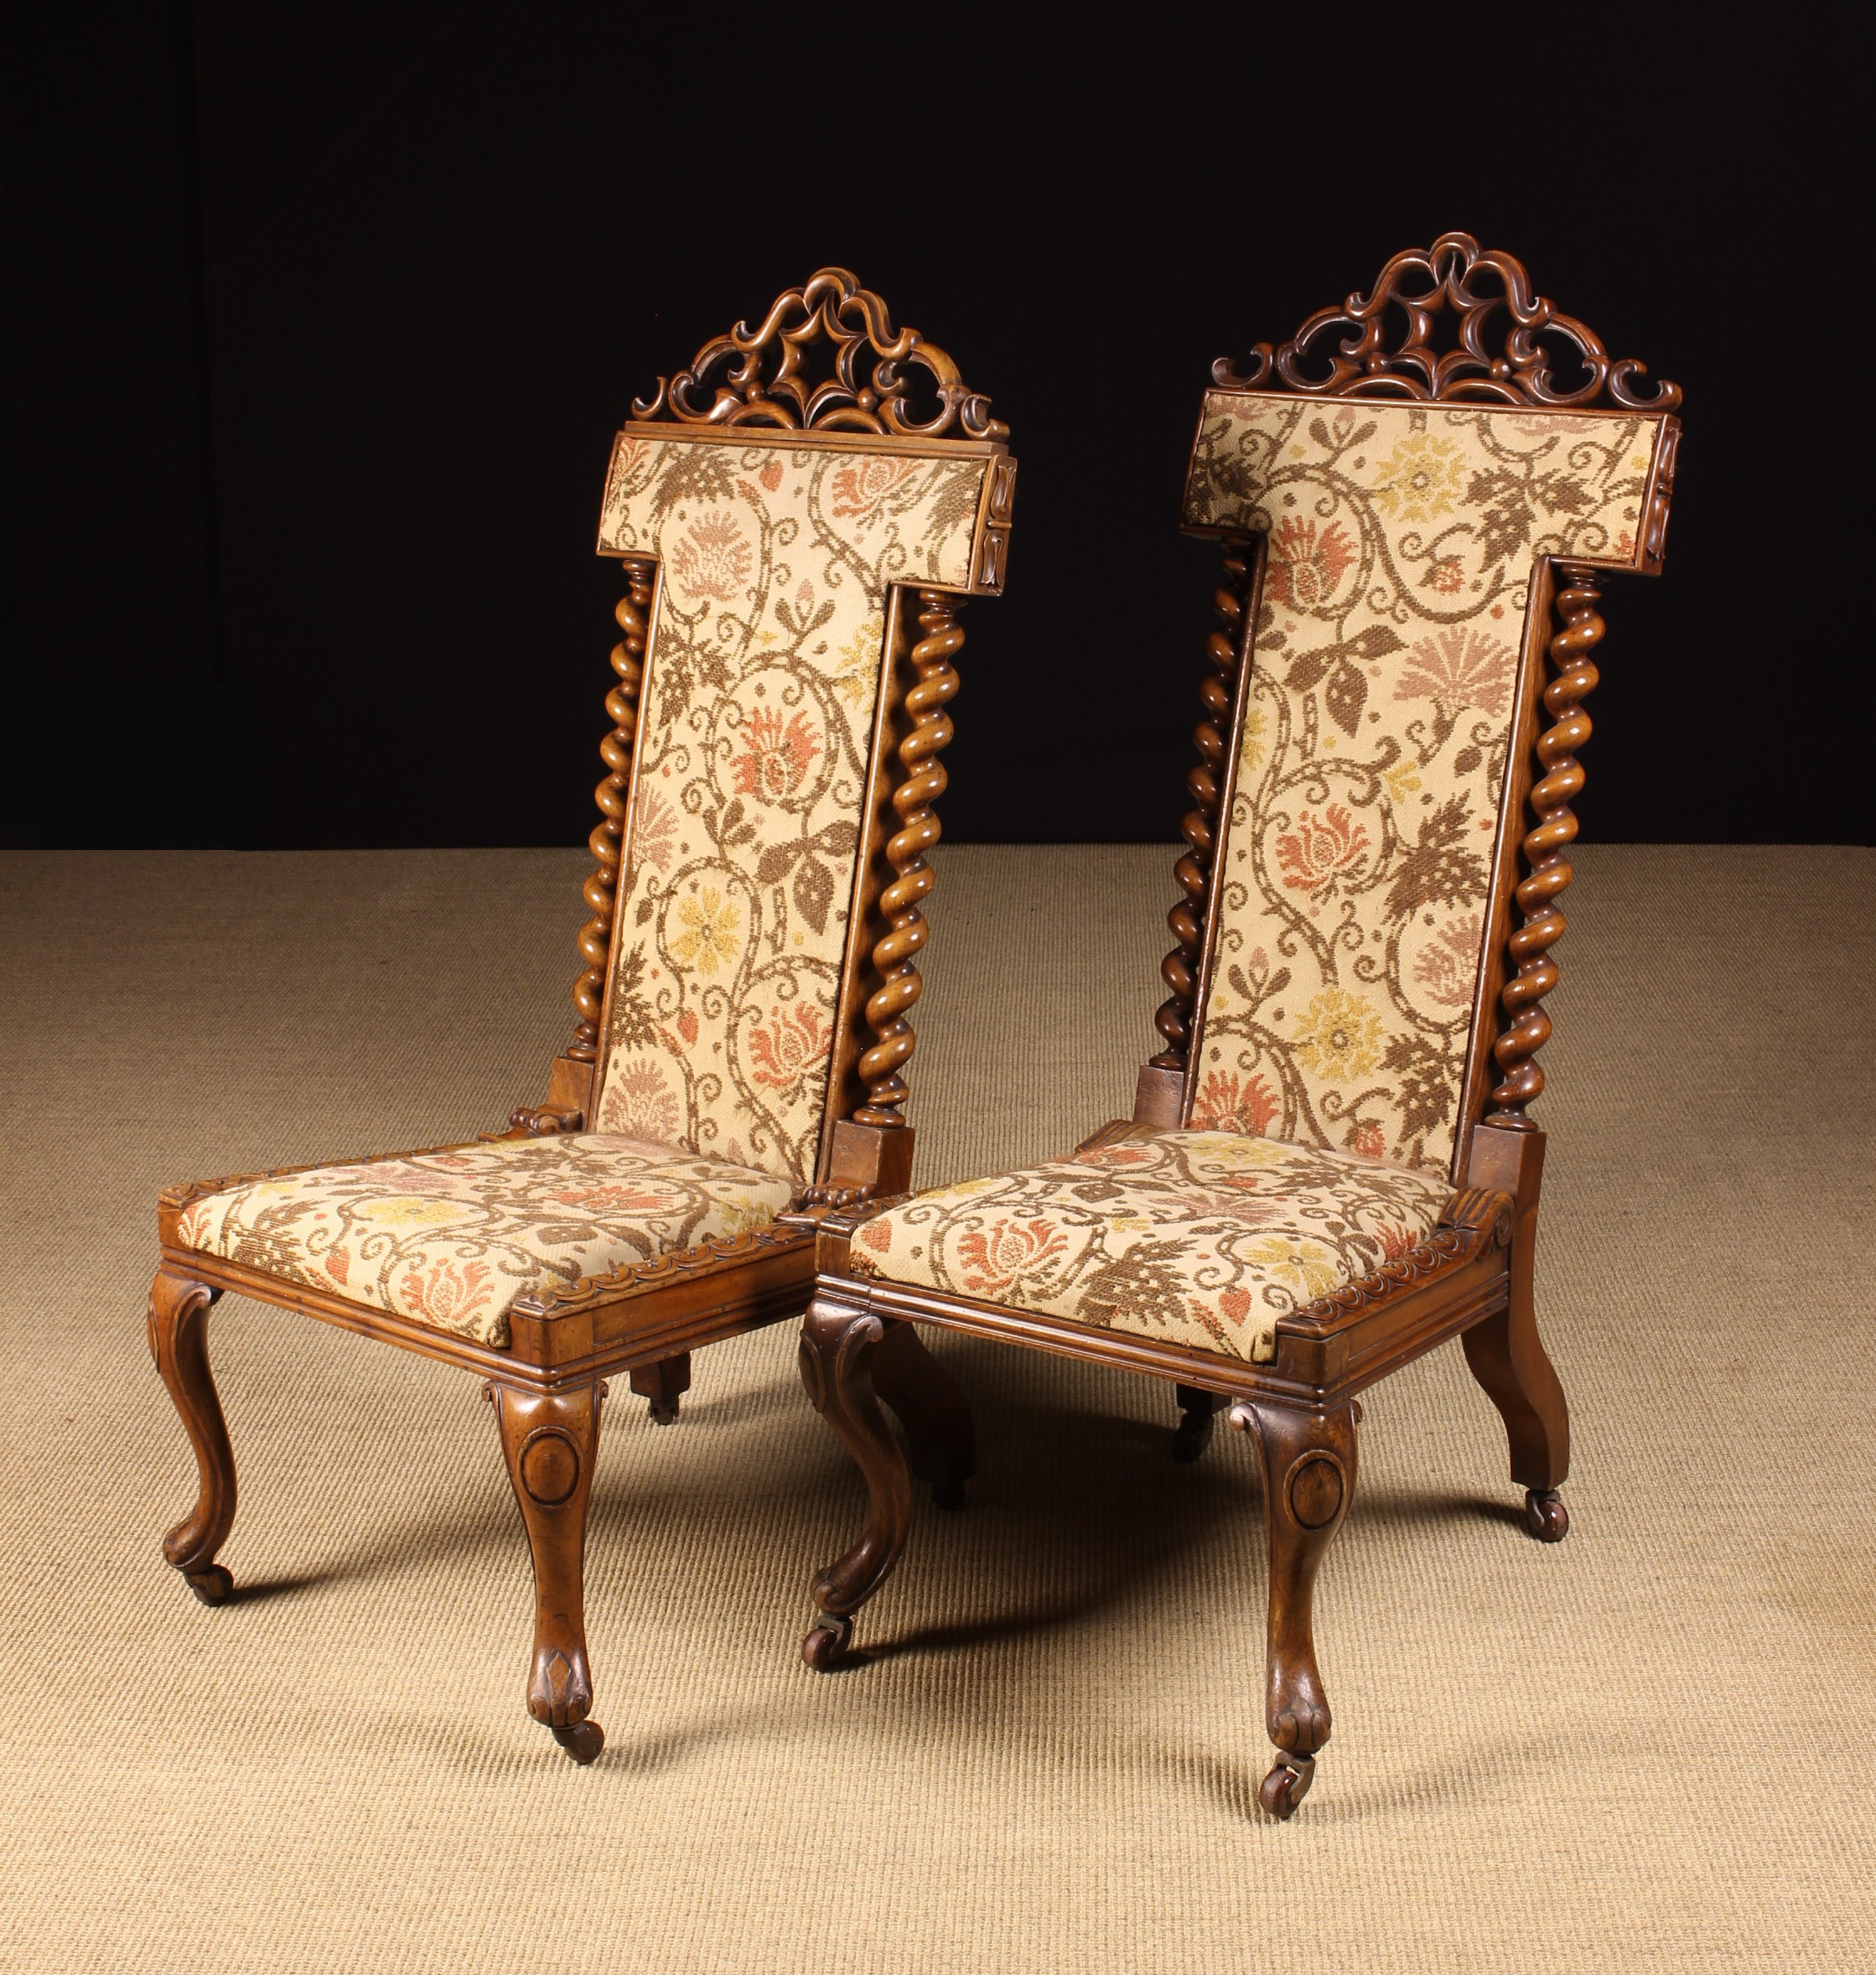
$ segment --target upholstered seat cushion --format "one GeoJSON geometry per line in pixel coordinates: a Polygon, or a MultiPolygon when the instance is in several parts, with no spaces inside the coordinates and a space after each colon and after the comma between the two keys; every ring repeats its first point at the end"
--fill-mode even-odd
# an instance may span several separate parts
{"type": "Polygon", "coordinates": [[[1166,1132],[1118,1142],[1082,1155],[920,1195],[861,1225],[850,1249],[855,1273],[1263,1362],[1273,1356],[1277,1319],[1412,1248],[1436,1226],[1454,1191],[1445,1178],[1347,1154],[1226,1132],[1166,1132]]]}
{"type": "Polygon", "coordinates": [[[480,1143],[245,1180],[191,1201],[180,1217],[177,1236],[183,1246],[498,1347],[509,1342],[509,1309],[520,1296],[742,1232],[774,1220],[795,1190],[787,1179],[619,1135],[586,1133],[480,1143]]]}

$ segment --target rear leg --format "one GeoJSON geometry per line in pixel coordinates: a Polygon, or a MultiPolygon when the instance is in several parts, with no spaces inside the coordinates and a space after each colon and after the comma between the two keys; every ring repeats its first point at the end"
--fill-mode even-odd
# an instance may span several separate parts
{"type": "Polygon", "coordinates": [[[910,1472],[930,1485],[936,1506],[955,1510],[964,1506],[966,1485],[976,1471],[975,1422],[962,1391],[925,1345],[912,1323],[894,1324],[873,1353],[871,1371],[875,1394],[897,1417],[906,1434],[910,1472]]]}

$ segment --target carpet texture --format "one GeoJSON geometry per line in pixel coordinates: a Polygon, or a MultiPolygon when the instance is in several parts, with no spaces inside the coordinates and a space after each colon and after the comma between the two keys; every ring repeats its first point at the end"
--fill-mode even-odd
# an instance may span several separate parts
{"type": "MultiPolygon", "coordinates": [[[[194,1465],[143,1338],[156,1191],[173,1179],[468,1136],[536,1095],[568,1029],[582,857],[552,853],[12,855],[0,863],[6,1333],[13,1345],[4,1450],[2,1964],[24,1971],[1009,1971],[1868,1969],[1876,1929],[1876,1328],[1869,1305],[1873,859],[1858,851],[1604,848],[1582,857],[1541,1112],[1551,1132],[1539,1308],[1573,1412],[1573,1534],[1553,1549],[1521,1534],[1498,1419],[1449,1346],[1369,1396],[1356,1504],[1323,1570],[1317,1633],[1336,1724],[1312,1796],[1289,1826],[1260,1818],[1262,1544],[1253,1449],[1223,1431],[1196,1469],[1170,1461],[1165,1387],[967,1340],[935,1343],[977,1405],[982,1473],[961,1516],[920,1509],[905,1563],[862,1622],[868,1662],[829,1679],[800,1667],[808,1578],[857,1528],[858,1479],[798,1390],[787,1324],[702,1355],[679,1426],[657,1429],[616,1382],[593,1508],[587,1603],[605,1755],[583,1772],[525,1714],[529,1567],[488,1413],[470,1378],[299,1318],[226,1299],[210,1335],[242,1479],[231,1607],[205,1611],[159,1560],[158,1536],[193,1501],[194,1465]]],[[[943,851],[913,1099],[927,1182],[1056,1153],[1127,1105],[1150,1034],[1172,853],[1149,848],[943,851]]]]}

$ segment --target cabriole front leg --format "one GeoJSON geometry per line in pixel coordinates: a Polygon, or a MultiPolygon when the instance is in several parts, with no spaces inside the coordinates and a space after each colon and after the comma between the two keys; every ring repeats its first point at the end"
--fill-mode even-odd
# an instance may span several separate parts
{"type": "Polygon", "coordinates": [[[853,1614],[873,1594],[897,1563],[909,1532],[912,1504],[911,1477],[904,1457],[873,1384],[873,1365],[890,1320],[817,1296],[804,1319],[799,1358],[801,1376],[810,1398],[858,1463],[868,1489],[868,1516],[858,1542],[813,1580],[816,1622],[802,1641],[802,1658],[814,1671],[828,1672],[840,1661],[851,1641],[853,1614]]]}
{"type": "Polygon", "coordinates": [[[504,1456],[528,1538],[536,1590],[535,1637],[528,1691],[529,1713],[552,1731],[557,1742],[578,1764],[591,1764],[604,1746],[604,1730],[588,1717],[593,1699],[583,1620],[583,1548],[604,1385],[594,1383],[561,1392],[535,1392],[491,1381],[485,1389],[495,1410],[504,1456]]]}
{"type": "Polygon", "coordinates": [[[1325,1411],[1241,1401],[1231,1407],[1231,1423],[1256,1435],[1263,1468],[1269,1561],[1267,1655],[1267,1728],[1279,1756],[1258,1791],[1264,1810],[1283,1820],[1291,1816],[1313,1782],[1314,1757],[1330,1735],[1331,1718],[1314,1649],[1313,1594],[1318,1568],[1352,1500],[1356,1470],[1355,1411],[1351,1401],[1325,1411]]]}
{"type": "Polygon", "coordinates": [[[231,1530],[236,1507],[236,1470],[225,1423],[212,1376],[206,1347],[207,1314],[220,1291],[163,1268],[154,1278],[148,1307],[148,1337],[153,1356],[189,1435],[199,1470],[199,1496],[193,1512],[165,1535],[163,1546],[166,1561],[183,1573],[195,1595],[206,1605],[220,1606],[231,1598],[234,1584],[229,1572],[213,1560],[231,1530]]]}

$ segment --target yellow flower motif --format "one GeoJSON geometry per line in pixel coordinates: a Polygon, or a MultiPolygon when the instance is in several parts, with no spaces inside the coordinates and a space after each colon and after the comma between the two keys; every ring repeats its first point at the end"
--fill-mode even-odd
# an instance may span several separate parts
{"type": "Polygon", "coordinates": [[[1373,496],[1377,507],[1403,524],[1425,522],[1452,511],[1463,495],[1465,468],[1463,448],[1457,443],[1423,432],[1403,438],[1379,469],[1381,482],[1373,496]]]}
{"type": "Polygon", "coordinates": [[[1149,1216],[1140,1214],[1121,1214],[1113,1217],[1107,1224],[1110,1232],[1150,1234],[1153,1231],[1154,1224],[1149,1216]]]}
{"type": "Polygon", "coordinates": [[[1263,708],[1253,707],[1246,710],[1241,739],[1240,770],[1245,774],[1253,773],[1262,761],[1265,753],[1264,743],[1268,726],[1268,718],[1263,708]]]}
{"type": "Polygon", "coordinates": [[[1407,796],[1422,787],[1421,779],[1412,761],[1401,763],[1386,771],[1384,775],[1391,801],[1397,806],[1404,803],[1407,796]]]}
{"type": "Polygon", "coordinates": [[[1335,1259],[1322,1245],[1295,1236],[1272,1235],[1256,1243],[1246,1252],[1246,1259],[1295,1293],[1299,1302],[1313,1301],[1334,1287],[1342,1274],[1335,1259]]]}
{"type": "Polygon", "coordinates": [[[684,929],[670,945],[671,957],[707,975],[713,974],[734,958],[740,929],[734,901],[726,900],[718,889],[707,885],[679,902],[677,916],[684,929]]]}
{"type": "Polygon", "coordinates": [[[871,697],[884,636],[884,620],[874,615],[860,625],[850,642],[836,649],[839,663],[832,681],[836,691],[856,708],[864,707],[871,697]]]}
{"type": "Polygon", "coordinates": [[[359,1219],[391,1226],[438,1226],[460,1219],[463,1210],[459,1202],[417,1196],[392,1196],[358,1201],[355,1210],[359,1219]]]}
{"type": "Polygon", "coordinates": [[[954,1199],[971,1197],[995,1190],[1004,1183],[999,1176],[982,1177],[959,1183],[944,1190],[948,1197],[954,1199]]]}
{"type": "Polygon", "coordinates": [[[1311,1073],[1325,1081],[1344,1082],[1367,1075],[1377,1066],[1383,1027],[1376,1012],[1360,997],[1330,987],[1314,996],[1294,1035],[1295,1051],[1311,1073]]]}
{"type": "Polygon", "coordinates": [[[1289,1148],[1263,1139],[1229,1133],[1194,1133],[1192,1150],[1207,1166],[1230,1168],[1257,1168],[1283,1163],[1289,1148]]]}
{"type": "Polygon", "coordinates": [[[1630,469],[1638,473],[1645,473],[1651,464],[1649,454],[1642,453],[1633,457],[1630,463],[1630,469]]]}

